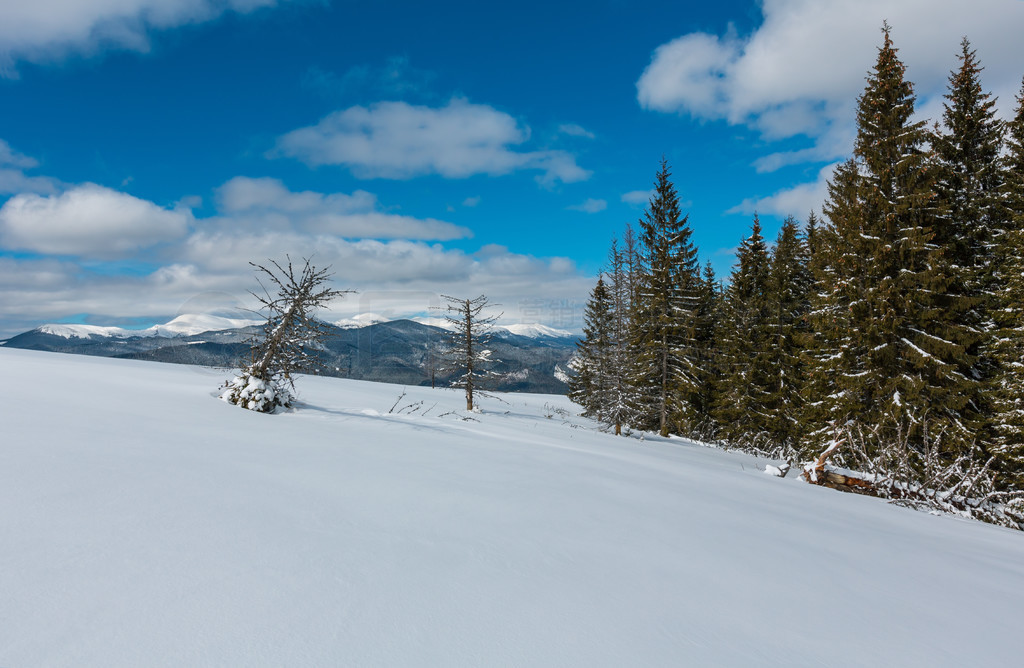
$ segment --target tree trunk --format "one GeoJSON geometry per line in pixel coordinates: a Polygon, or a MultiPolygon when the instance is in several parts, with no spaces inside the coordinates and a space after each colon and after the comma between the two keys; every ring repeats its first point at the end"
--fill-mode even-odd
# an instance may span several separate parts
{"type": "Polygon", "coordinates": [[[467,299],[465,302],[465,329],[467,360],[466,391],[467,411],[473,411],[473,380],[474,366],[472,332],[472,309],[471,300],[467,299]]]}
{"type": "Polygon", "coordinates": [[[663,438],[668,436],[667,413],[668,375],[668,365],[667,336],[663,327],[662,332],[662,383],[660,401],[660,434],[663,438]]]}

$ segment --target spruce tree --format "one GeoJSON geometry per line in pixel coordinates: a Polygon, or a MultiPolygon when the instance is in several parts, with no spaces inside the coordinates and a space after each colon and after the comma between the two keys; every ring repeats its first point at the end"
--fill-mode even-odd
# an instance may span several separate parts
{"type": "Polygon", "coordinates": [[[687,386],[687,392],[680,398],[688,415],[689,430],[687,436],[696,439],[709,441],[715,439],[719,430],[715,417],[720,359],[719,339],[722,317],[722,297],[718,280],[709,260],[705,265],[699,289],[699,299],[693,327],[694,333],[694,344],[691,354],[693,382],[687,386]]]}
{"type": "Polygon", "coordinates": [[[995,312],[998,330],[992,340],[991,355],[995,366],[992,396],[994,442],[993,448],[1006,479],[1020,489],[1024,489],[1024,82],[1022,84],[1015,115],[1007,127],[1006,154],[1001,163],[1003,175],[1002,195],[1004,228],[1000,236],[996,254],[998,271],[996,281],[999,287],[995,312]]]}
{"type": "Polygon", "coordinates": [[[966,404],[974,393],[974,380],[961,373],[972,361],[966,349],[969,336],[963,323],[949,320],[952,304],[941,301],[951,282],[938,247],[931,242],[937,214],[933,198],[935,162],[925,148],[927,137],[923,122],[913,122],[915,95],[891,39],[889,25],[884,25],[884,43],[858,103],[855,161],[837,170],[826,209],[838,234],[833,283],[815,317],[832,318],[833,333],[823,336],[839,357],[823,359],[835,372],[836,391],[826,397],[827,411],[836,427],[861,426],[877,434],[876,448],[893,442],[897,430],[911,447],[921,447],[926,439],[934,443],[940,435],[945,449],[957,449],[973,436],[964,419],[966,404]]]}
{"type": "Polygon", "coordinates": [[[771,345],[768,296],[770,267],[767,246],[763,238],[759,219],[755,215],[750,236],[742,241],[737,252],[737,263],[727,289],[721,345],[722,374],[718,391],[716,417],[721,427],[720,438],[735,445],[763,449],[769,446],[770,405],[773,381],[771,345]]]}
{"type": "Polygon", "coordinates": [[[583,339],[577,342],[576,375],[570,380],[569,398],[584,407],[586,414],[594,417],[599,421],[603,420],[613,399],[614,372],[611,366],[612,356],[614,319],[613,298],[601,275],[592,291],[584,312],[583,339]]]}
{"type": "Polygon", "coordinates": [[[856,334],[852,308],[864,292],[865,240],[860,233],[864,213],[857,162],[850,160],[837,167],[828,185],[828,199],[824,207],[826,221],[815,228],[811,244],[810,268],[814,281],[808,318],[813,333],[804,351],[808,400],[801,413],[804,425],[801,452],[803,458],[816,457],[835,436],[835,431],[842,428],[856,415],[863,413],[866,398],[858,380],[866,375],[867,351],[862,340],[856,334]]]}
{"type": "Polygon", "coordinates": [[[584,414],[594,417],[618,435],[622,434],[623,428],[637,424],[633,383],[634,361],[634,349],[630,340],[631,307],[635,282],[634,267],[636,258],[635,241],[631,227],[627,226],[622,249],[617,239],[613,239],[609,253],[608,268],[599,278],[585,309],[584,338],[577,342],[578,350],[573,362],[575,374],[569,383],[569,398],[584,408],[584,414]]]}
{"type": "Polygon", "coordinates": [[[812,286],[807,245],[800,233],[795,219],[788,217],[781,227],[770,261],[767,290],[768,312],[768,350],[772,362],[770,368],[771,377],[766,409],[771,418],[767,426],[767,438],[771,447],[788,457],[792,456],[797,448],[801,430],[800,415],[804,401],[804,385],[805,379],[803,351],[812,286]]]}
{"type": "MultiPolygon", "coordinates": [[[[968,352],[959,372],[968,377],[987,379],[992,375],[992,364],[987,355],[978,356],[995,326],[993,318],[995,279],[994,245],[1002,227],[1003,208],[998,204],[1002,176],[999,164],[1003,131],[1002,122],[996,118],[995,99],[983,91],[980,81],[981,69],[966,37],[961,44],[960,67],[951,73],[944,107],[943,126],[934,139],[939,168],[936,186],[938,214],[935,220],[933,242],[939,247],[942,267],[949,280],[946,290],[936,300],[946,321],[960,323],[960,327],[948,329],[946,333],[968,352]]],[[[984,394],[981,383],[964,384],[964,391],[973,391],[965,406],[964,417],[984,441],[984,394]]]]}
{"type": "Polygon", "coordinates": [[[670,433],[674,422],[689,418],[676,398],[695,383],[692,352],[694,345],[693,323],[699,300],[699,272],[696,249],[693,244],[687,216],[683,216],[667,162],[663,159],[655,181],[655,192],[640,222],[639,267],[633,313],[631,317],[631,341],[635,356],[633,381],[639,426],[646,429],[657,429],[663,437],[670,433]]]}
{"type": "Polygon", "coordinates": [[[812,285],[817,282],[818,276],[823,275],[824,269],[829,260],[829,252],[836,246],[835,229],[826,221],[820,220],[813,210],[808,213],[805,238],[808,257],[808,269],[812,279],[812,285]]]}

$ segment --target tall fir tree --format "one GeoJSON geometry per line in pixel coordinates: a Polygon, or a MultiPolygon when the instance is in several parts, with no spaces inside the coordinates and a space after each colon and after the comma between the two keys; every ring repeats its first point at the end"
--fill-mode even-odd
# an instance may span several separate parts
{"type": "Polygon", "coordinates": [[[737,252],[737,262],[725,295],[726,300],[721,340],[721,376],[717,399],[716,418],[721,427],[720,438],[736,445],[762,449],[770,448],[770,407],[773,379],[768,295],[770,272],[770,260],[758,217],[755,215],[750,236],[742,241],[737,252]]]}
{"type": "Polygon", "coordinates": [[[1004,228],[1000,236],[996,254],[998,271],[996,281],[999,288],[996,298],[996,335],[992,339],[991,354],[995,367],[992,396],[994,444],[993,449],[1007,482],[1024,490],[1024,82],[1022,82],[1015,115],[1008,124],[1006,140],[1007,151],[1001,163],[1003,173],[1002,200],[1004,211],[1004,228]]]}
{"type": "Polygon", "coordinates": [[[577,342],[577,353],[574,364],[576,372],[569,384],[569,398],[584,407],[586,414],[603,421],[613,400],[614,372],[612,367],[613,333],[614,326],[613,297],[601,275],[591,294],[584,311],[583,338],[577,342]]]}
{"type": "Polygon", "coordinates": [[[632,350],[629,337],[630,325],[629,317],[634,286],[633,265],[635,258],[634,239],[631,226],[627,226],[624,236],[624,243],[621,250],[617,241],[613,239],[609,255],[608,275],[610,283],[612,317],[609,365],[611,374],[610,395],[604,418],[606,423],[617,435],[621,435],[624,427],[635,423],[632,407],[633,386],[631,382],[632,360],[632,350]]]}
{"type": "Polygon", "coordinates": [[[686,419],[686,414],[678,399],[679,395],[695,381],[692,367],[694,342],[693,320],[699,305],[699,268],[687,216],[682,215],[668,164],[663,158],[655,180],[655,191],[640,223],[639,267],[631,324],[631,340],[635,356],[634,384],[636,408],[643,429],[657,429],[661,435],[668,435],[677,421],[686,419]]]}
{"type": "Polygon", "coordinates": [[[866,241],[860,233],[864,213],[858,168],[854,159],[837,166],[828,186],[828,198],[823,210],[827,220],[816,228],[811,243],[810,268],[814,281],[808,318],[813,331],[804,351],[808,400],[800,414],[803,424],[801,453],[805,458],[817,456],[835,435],[835,431],[865,409],[864,398],[857,381],[866,374],[867,351],[862,340],[856,335],[852,308],[865,290],[863,275],[865,263],[863,246],[866,241]]]}
{"type": "Polygon", "coordinates": [[[803,352],[813,280],[810,273],[808,248],[794,218],[788,217],[782,225],[771,257],[767,287],[768,314],[768,350],[771,358],[769,394],[766,407],[771,418],[767,426],[767,436],[770,446],[788,458],[796,454],[801,434],[801,413],[804,402],[805,362],[803,352]]]}
{"type": "Polygon", "coordinates": [[[612,240],[607,269],[600,277],[585,308],[583,338],[577,342],[578,349],[572,364],[575,374],[569,382],[569,398],[584,408],[584,414],[594,417],[620,436],[625,428],[639,423],[635,410],[634,365],[634,349],[630,339],[631,306],[636,284],[634,269],[637,259],[635,240],[631,226],[627,226],[621,248],[617,239],[612,240]]]}
{"type": "MultiPolygon", "coordinates": [[[[1002,150],[1003,124],[996,118],[995,99],[983,90],[980,81],[981,67],[968,41],[965,37],[961,44],[960,67],[950,74],[943,116],[943,126],[933,139],[939,168],[935,187],[938,213],[933,228],[933,241],[939,248],[942,267],[949,279],[946,291],[937,298],[937,305],[944,310],[942,320],[960,323],[960,327],[948,329],[946,333],[967,351],[959,372],[974,379],[989,379],[993,374],[993,363],[982,349],[995,328],[993,294],[996,289],[994,247],[1003,225],[1003,207],[999,206],[1002,176],[998,159],[1002,150]]],[[[982,383],[966,383],[962,390],[971,392],[962,416],[979,440],[987,440],[985,396],[982,383]]]]}
{"type": "Polygon", "coordinates": [[[681,397],[687,416],[688,431],[686,435],[691,438],[710,441],[715,439],[719,430],[715,417],[720,360],[719,339],[722,317],[723,300],[719,283],[710,261],[705,264],[699,288],[699,300],[693,325],[694,335],[691,364],[692,381],[686,388],[686,393],[681,397]]]}
{"type": "Polygon", "coordinates": [[[894,442],[897,431],[911,448],[940,440],[946,450],[960,449],[973,435],[963,419],[976,382],[961,371],[973,363],[966,348],[969,337],[965,324],[947,319],[953,306],[941,301],[953,281],[942,261],[941,248],[931,243],[937,212],[933,198],[935,165],[925,147],[928,137],[923,122],[913,122],[915,96],[886,24],[883,29],[884,41],[862,96],[858,99],[855,161],[837,170],[826,209],[836,229],[838,245],[832,286],[816,313],[826,312],[836,326],[823,334],[839,357],[823,359],[827,366],[818,373],[834,373],[837,390],[827,397],[827,411],[836,427],[859,426],[876,430],[877,439],[867,447],[881,447],[894,442]]]}

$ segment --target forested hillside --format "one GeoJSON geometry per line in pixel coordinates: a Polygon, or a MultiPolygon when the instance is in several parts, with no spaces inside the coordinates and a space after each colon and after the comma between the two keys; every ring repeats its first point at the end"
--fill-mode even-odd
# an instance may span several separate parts
{"type": "Polygon", "coordinates": [[[916,120],[914,90],[885,25],[877,59],[857,104],[857,134],[852,157],[834,170],[820,217],[811,211],[802,225],[793,216],[784,222],[773,245],[765,239],[756,214],[749,235],[740,242],[732,275],[724,282],[699,263],[688,216],[681,212],[669,165],[663,159],[644,218],[612,243],[608,264],[590,298],[571,397],[612,430],[640,429],[716,442],[795,461],[808,461],[827,451],[834,462],[909,484],[960,484],[979,471],[992,490],[1020,490],[1024,478],[1024,88],[1009,123],[997,118],[995,100],[981,84],[982,67],[967,39],[962,42],[939,123],[916,120]]]}

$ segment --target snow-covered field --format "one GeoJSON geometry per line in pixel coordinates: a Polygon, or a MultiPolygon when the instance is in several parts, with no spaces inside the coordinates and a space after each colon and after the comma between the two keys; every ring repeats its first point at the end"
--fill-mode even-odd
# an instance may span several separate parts
{"type": "Polygon", "coordinates": [[[304,406],[289,414],[269,416],[247,412],[214,399],[225,374],[191,367],[0,349],[0,666],[705,666],[1021,666],[1024,588],[1024,533],[947,517],[931,516],[761,473],[765,462],[676,440],[615,438],[552,411],[573,408],[562,396],[506,395],[507,404],[488,399],[476,422],[442,414],[465,404],[455,391],[411,388],[400,405],[422,400],[429,413],[387,414],[401,387],[333,379],[303,378],[298,387],[304,406]]]}

